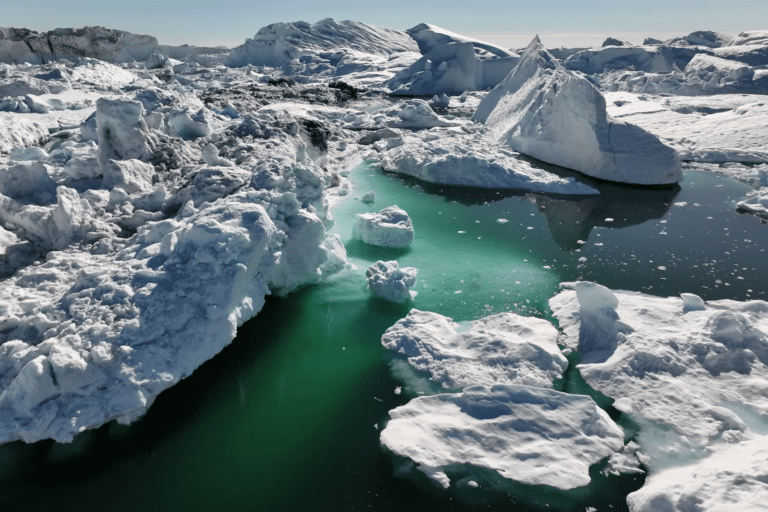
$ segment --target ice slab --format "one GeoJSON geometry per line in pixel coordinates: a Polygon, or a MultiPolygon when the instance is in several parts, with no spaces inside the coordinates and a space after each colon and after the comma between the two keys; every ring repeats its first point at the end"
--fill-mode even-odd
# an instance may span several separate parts
{"type": "Polygon", "coordinates": [[[675,150],[664,144],[655,136],[637,126],[613,119],[606,112],[605,99],[598,89],[583,77],[567,71],[542,46],[537,36],[529,45],[517,67],[482,100],[472,119],[486,124],[489,137],[520,152],[547,162],[570,168],[601,179],[626,183],[652,185],[677,183],[682,180],[679,158],[675,150]]]}
{"type": "Polygon", "coordinates": [[[382,344],[387,348],[407,356],[410,364],[420,371],[431,372],[431,379],[448,389],[455,389],[476,385],[518,384],[550,388],[555,380],[561,378],[569,363],[561,353],[556,343],[558,332],[550,323],[541,319],[521,316],[513,313],[503,313],[474,320],[468,330],[446,317],[436,313],[412,309],[406,317],[400,320],[387,330],[382,337],[382,344]]]}
{"type": "Polygon", "coordinates": [[[413,459],[426,474],[440,485],[447,488],[452,483],[444,471],[452,466],[464,464],[496,470],[505,478],[528,485],[544,485],[564,490],[586,486],[590,481],[589,466],[623,448],[623,432],[590,397],[567,394],[547,389],[526,386],[498,385],[492,387],[472,386],[457,394],[441,394],[415,398],[405,405],[390,411],[390,419],[380,436],[382,444],[396,454],[413,459]]]}

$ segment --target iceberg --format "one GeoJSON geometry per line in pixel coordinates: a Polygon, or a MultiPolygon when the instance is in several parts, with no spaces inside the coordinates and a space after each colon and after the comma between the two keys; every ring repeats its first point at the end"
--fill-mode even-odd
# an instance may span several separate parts
{"type": "Polygon", "coordinates": [[[400,268],[397,261],[378,261],[366,270],[366,276],[369,289],[374,296],[396,303],[403,303],[416,296],[418,293],[409,289],[414,286],[416,279],[417,269],[410,267],[406,267],[400,268]]]}
{"type": "Polygon", "coordinates": [[[508,145],[517,151],[550,163],[577,170],[593,177],[617,182],[646,185],[672,184],[682,180],[679,158],[675,150],[661,142],[658,138],[639,127],[616,120],[607,115],[605,99],[598,89],[587,80],[564,69],[542,46],[537,36],[529,45],[516,68],[481,101],[472,119],[485,124],[489,135],[492,139],[508,145]]]}
{"type": "Polygon", "coordinates": [[[412,221],[407,213],[395,205],[387,207],[376,213],[357,214],[354,220],[352,237],[371,245],[399,248],[409,247],[414,240],[414,230],[412,221]]]}

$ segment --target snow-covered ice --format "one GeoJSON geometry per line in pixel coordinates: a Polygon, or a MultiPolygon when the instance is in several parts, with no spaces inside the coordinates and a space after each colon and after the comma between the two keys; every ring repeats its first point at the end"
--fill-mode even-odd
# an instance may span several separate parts
{"type": "Polygon", "coordinates": [[[453,466],[465,464],[497,471],[505,478],[528,485],[544,485],[564,490],[585,486],[590,482],[589,467],[623,448],[624,433],[591,398],[531,386],[498,385],[467,387],[460,393],[418,397],[390,412],[390,419],[380,436],[382,444],[396,454],[412,459],[424,473],[441,486],[448,488],[451,482],[446,472],[453,466]]]}
{"type": "Polygon", "coordinates": [[[373,212],[356,215],[353,226],[352,237],[371,245],[400,248],[408,247],[414,240],[414,230],[413,223],[406,211],[401,209],[395,205],[384,208],[377,213],[373,212]]]}
{"type": "Polygon", "coordinates": [[[456,129],[433,129],[415,136],[404,134],[398,138],[403,142],[391,147],[381,148],[379,165],[384,171],[408,175],[430,183],[496,189],[520,189],[538,192],[561,194],[598,194],[597,190],[582,183],[576,182],[574,178],[564,178],[539,168],[520,158],[516,152],[489,140],[471,125],[456,129]]]}
{"type": "MultiPolygon", "coordinates": [[[[645,426],[655,425],[676,431],[681,451],[695,452],[741,424],[738,415],[722,406],[728,403],[742,403],[757,414],[768,412],[768,400],[765,393],[768,375],[768,303],[761,301],[740,302],[729,300],[708,301],[704,309],[696,296],[661,298],[635,292],[613,291],[593,283],[562,284],[565,289],[549,301],[550,305],[565,335],[561,341],[580,354],[582,363],[578,367],[586,382],[595,389],[616,400],[614,406],[645,426]]],[[[647,456],[647,463],[652,469],[666,466],[676,457],[661,450],[647,456]]]]}
{"type": "Polygon", "coordinates": [[[568,364],[557,345],[557,330],[548,322],[539,318],[525,317],[512,313],[502,313],[482,318],[471,323],[471,327],[467,329],[440,314],[412,309],[406,317],[398,321],[383,334],[382,343],[385,347],[406,356],[410,364],[419,370],[431,372],[432,380],[450,390],[474,385],[519,384],[550,388],[555,380],[560,379],[568,364]]]}
{"type": "Polygon", "coordinates": [[[682,180],[679,158],[675,150],[664,144],[655,136],[637,126],[613,119],[606,112],[606,102],[601,92],[585,78],[566,70],[543,47],[538,37],[535,37],[512,72],[482,100],[472,118],[485,124],[491,138],[516,150],[544,161],[580,171],[591,176],[618,182],[648,185],[676,183],[682,180]]]}
{"type": "Polygon", "coordinates": [[[417,269],[410,267],[404,267],[400,268],[397,261],[383,261],[379,260],[366,270],[366,276],[369,289],[374,296],[396,303],[403,303],[416,296],[418,292],[410,290],[416,282],[417,269]]]}

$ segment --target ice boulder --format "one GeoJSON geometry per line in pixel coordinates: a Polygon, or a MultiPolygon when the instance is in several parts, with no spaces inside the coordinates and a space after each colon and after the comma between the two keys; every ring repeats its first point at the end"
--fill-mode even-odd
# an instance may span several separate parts
{"type": "Polygon", "coordinates": [[[352,237],[371,245],[400,248],[408,247],[414,240],[414,230],[412,221],[406,211],[401,209],[395,205],[387,207],[376,213],[357,214],[353,226],[352,237]]]}
{"type": "Polygon", "coordinates": [[[416,296],[418,293],[409,289],[414,286],[416,279],[417,269],[410,267],[399,268],[398,261],[378,261],[366,270],[366,276],[369,289],[373,295],[395,303],[403,303],[416,296]]]}
{"type": "Polygon", "coordinates": [[[657,137],[636,126],[613,119],[607,115],[605,98],[595,86],[583,77],[568,71],[542,46],[539,38],[535,37],[526,50],[518,66],[480,102],[472,119],[485,123],[489,137],[520,152],[547,162],[576,170],[597,178],[624,183],[648,185],[671,184],[682,180],[679,158],[675,150],[661,142],[657,137]]]}
{"type": "Polygon", "coordinates": [[[219,149],[211,143],[209,143],[202,152],[202,156],[204,161],[211,166],[217,166],[230,167],[234,165],[232,162],[219,156],[219,149]]]}
{"type": "Polygon", "coordinates": [[[100,98],[97,102],[96,123],[98,138],[98,158],[100,166],[105,170],[110,160],[144,159],[149,155],[149,147],[147,139],[147,127],[142,117],[143,109],[142,103],[128,100],[100,98]]]}
{"type": "Polygon", "coordinates": [[[390,410],[390,419],[380,436],[382,444],[397,455],[410,458],[436,483],[446,488],[452,483],[444,470],[461,465],[468,465],[496,471],[503,477],[526,485],[544,485],[564,490],[585,486],[590,483],[589,467],[624,447],[624,433],[590,397],[563,393],[547,389],[527,386],[497,385],[492,387],[472,386],[457,394],[440,394],[415,398],[406,405],[390,410]]]}
{"type": "Polygon", "coordinates": [[[704,447],[720,439],[727,431],[743,429],[744,419],[768,412],[768,398],[765,393],[768,371],[768,304],[762,301],[739,302],[730,300],[703,301],[692,295],[663,298],[634,292],[610,290],[593,283],[561,284],[564,290],[550,300],[550,305],[564,334],[561,341],[582,355],[582,362],[578,367],[585,381],[595,389],[616,400],[613,405],[644,427],[638,441],[645,456],[644,462],[653,471],[702,456],[704,447]],[[616,341],[609,343],[596,336],[600,335],[616,341]],[[601,351],[599,359],[596,351],[589,352],[593,347],[601,351]]]}
{"type": "Polygon", "coordinates": [[[521,316],[513,313],[501,313],[472,321],[469,327],[461,325],[440,314],[412,309],[406,317],[398,321],[383,334],[382,343],[385,347],[406,356],[410,364],[420,371],[430,371],[433,380],[449,390],[476,385],[519,384],[548,388],[552,388],[554,380],[561,378],[569,363],[556,344],[558,332],[550,323],[542,319],[521,316]]]}
{"type": "Polygon", "coordinates": [[[211,116],[203,107],[195,112],[190,112],[189,109],[181,110],[175,110],[169,114],[165,122],[169,129],[170,135],[179,137],[185,140],[191,140],[201,137],[205,137],[211,134],[213,130],[213,121],[211,116]]]}
{"type": "Polygon", "coordinates": [[[153,166],[135,159],[120,161],[111,159],[103,169],[103,188],[110,190],[118,187],[130,194],[148,192],[152,189],[152,177],[154,173],[153,166]]]}

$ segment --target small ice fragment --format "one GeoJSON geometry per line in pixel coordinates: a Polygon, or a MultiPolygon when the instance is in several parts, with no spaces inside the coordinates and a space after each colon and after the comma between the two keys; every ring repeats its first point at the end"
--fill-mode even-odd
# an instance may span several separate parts
{"type": "Polygon", "coordinates": [[[666,266],[658,266],[657,268],[662,271],[666,271],[666,266]]]}
{"type": "Polygon", "coordinates": [[[476,481],[472,480],[470,480],[467,482],[468,486],[475,488],[479,487],[479,485],[476,481]]]}
{"type": "Polygon", "coordinates": [[[373,204],[375,200],[375,194],[373,191],[369,191],[364,194],[361,199],[362,202],[368,204],[373,204]]]}
{"type": "Polygon", "coordinates": [[[528,229],[526,230],[532,230],[535,228],[530,226],[526,228],[528,229]]]}
{"type": "Polygon", "coordinates": [[[687,202],[683,201],[681,202],[677,202],[673,203],[674,205],[675,206],[682,207],[687,205],[687,202]]]}
{"type": "Polygon", "coordinates": [[[401,386],[397,386],[396,388],[395,386],[394,392],[396,395],[400,395],[402,392],[402,388],[401,386]]]}
{"type": "Polygon", "coordinates": [[[504,224],[509,222],[509,220],[505,218],[500,218],[495,221],[500,224],[504,224]]]}
{"type": "Polygon", "coordinates": [[[458,294],[462,293],[462,290],[458,290],[454,292],[454,294],[458,294]]]}
{"type": "Polygon", "coordinates": [[[614,219],[612,218],[607,218],[606,217],[605,222],[614,222],[614,219]]]}

